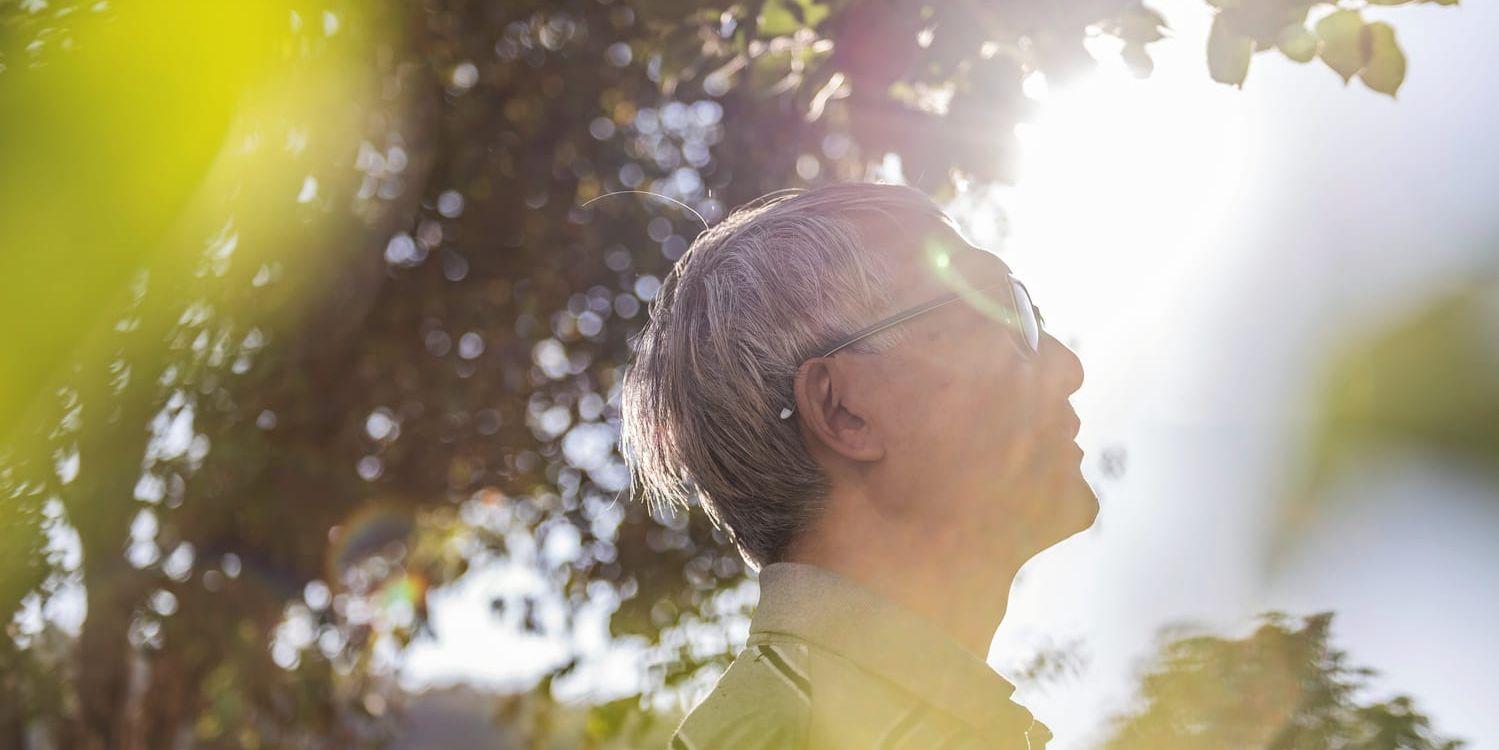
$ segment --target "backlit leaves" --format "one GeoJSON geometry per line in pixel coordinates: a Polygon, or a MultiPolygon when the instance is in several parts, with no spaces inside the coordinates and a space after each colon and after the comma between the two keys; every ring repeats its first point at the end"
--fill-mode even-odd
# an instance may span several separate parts
{"type": "Polygon", "coordinates": [[[1396,42],[1394,29],[1386,23],[1376,22],[1366,26],[1364,32],[1364,43],[1368,52],[1366,65],[1359,75],[1361,80],[1373,90],[1394,96],[1402,83],[1406,72],[1406,61],[1403,53],[1396,42]]]}
{"type": "Polygon", "coordinates": [[[1358,12],[1350,10],[1339,10],[1317,22],[1316,31],[1321,43],[1320,54],[1323,61],[1343,78],[1345,83],[1356,75],[1373,90],[1393,97],[1403,82],[1406,70],[1406,59],[1396,41],[1394,29],[1385,22],[1365,23],[1358,12]]]}
{"type": "Polygon", "coordinates": [[[1114,24],[1100,26],[1103,31],[1119,38],[1124,44],[1120,52],[1122,61],[1139,77],[1147,77],[1153,70],[1153,62],[1146,48],[1147,45],[1163,39],[1168,25],[1160,13],[1142,4],[1129,7],[1123,10],[1114,24]]]}
{"type": "Polygon", "coordinates": [[[1305,63],[1309,62],[1316,57],[1319,42],[1315,34],[1300,24],[1293,24],[1285,27],[1278,36],[1276,40],[1276,46],[1286,57],[1296,62],[1305,63]]]}
{"type": "Polygon", "coordinates": [[[1323,61],[1347,82],[1367,63],[1367,49],[1363,42],[1364,24],[1359,12],[1350,10],[1339,10],[1325,17],[1316,24],[1316,32],[1322,43],[1320,54],[1323,61]]]}
{"type": "MultiPolygon", "coordinates": [[[[1209,0],[1209,4],[1218,9],[1209,37],[1208,50],[1209,72],[1214,80],[1231,85],[1243,86],[1252,53],[1274,48],[1294,62],[1307,63],[1318,56],[1347,82],[1357,75],[1371,90],[1393,96],[1403,82],[1407,62],[1395,38],[1394,29],[1384,22],[1366,23],[1359,11],[1316,0],[1209,0]],[[1321,6],[1328,11],[1311,29],[1307,28],[1308,15],[1321,6]]],[[[1455,4],[1456,0],[1384,0],[1377,5],[1398,5],[1421,1],[1445,5],[1455,4]]]]}
{"type": "Polygon", "coordinates": [[[1248,37],[1233,31],[1225,20],[1225,16],[1221,14],[1215,18],[1209,36],[1207,53],[1210,76],[1216,81],[1241,87],[1247,75],[1252,49],[1252,40],[1248,37]]]}

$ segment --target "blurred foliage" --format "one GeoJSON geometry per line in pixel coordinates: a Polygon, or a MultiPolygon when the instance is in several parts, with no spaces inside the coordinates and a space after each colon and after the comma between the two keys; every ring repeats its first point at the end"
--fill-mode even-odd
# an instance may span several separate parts
{"type": "Polygon", "coordinates": [[[627,748],[665,748],[683,714],[670,710],[643,710],[636,695],[584,707],[560,703],[549,693],[550,680],[543,680],[533,690],[501,698],[494,716],[495,721],[517,735],[517,750],[559,750],[577,748],[584,750],[623,750],[627,748]]]}
{"type": "Polygon", "coordinates": [[[1269,750],[1450,750],[1464,743],[1437,735],[1409,697],[1397,696],[1381,701],[1367,700],[1372,670],[1348,665],[1346,654],[1330,646],[1331,613],[1320,613],[1297,623],[1278,613],[1267,614],[1251,636],[1237,640],[1208,635],[1172,636],[1162,646],[1153,669],[1141,677],[1140,707],[1114,719],[1112,736],[1103,746],[1115,750],[1142,748],[1169,750],[1236,748],[1265,748],[1269,750]]]}
{"type": "MultiPolygon", "coordinates": [[[[1085,37],[1117,37],[1126,61],[1144,75],[1166,22],[1138,0],[980,3],[812,2],[267,0],[235,4],[8,0],[0,3],[0,216],[9,246],[0,256],[0,611],[11,613],[0,647],[0,747],[42,736],[66,748],[345,747],[379,744],[400,709],[392,678],[402,647],[427,633],[426,592],[494,559],[529,570],[537,586],[495,602],[501,621],[576,646],[581,611],[603,608],[614,638],[640,637],[651,647],[643,694],[698,685],[728,658],[746,605],[743,563],[698,513],[657,519],[627,498],[627,475],[617,447],[617,385],[645,304],[700,227],[668,206],[626,197],[582,205],[617,189],[645,189],[684,201],[713,221],[729,207],[776,188],[866,177],[892,153],[912,183],[944,195],[959,181],[1007,181],[1015,155],[1013,128],[1031,109],[1020,85],[1031,74],[1062,83],[1090,69],[1085,37]]],[[[1293,59],[1314,48],[1337,70],[1394,93],[1394,34],[1365,28],[1356,58],[1329,34],[1285,43],[1293,59]]],[[[1219,9],[1213,38],[1279,39],[1260,18],[1308,15],[1247,0],[1219,9]]],[[[634,726],[635,696],[601,706],[586,725],[599,743],[634,726]]],[[[537,688],[573,678],[584,655],[574,654],[537,688]]]]}
{"type": "Polygon", "coordinates": [[[1360,465],[1404,455],[1444,461],[1499,481],[1499,274],[1481,273],[1458,288],[1438,293],[1359,339],[1347,342],[1330,354],[1326,376],[1312,399],[1314,418],[1308,434],[1307,468],[1289,493],[1282,517],[1283,538],[1294,539],[1325,512],[1332,484],[1360,465]]]}

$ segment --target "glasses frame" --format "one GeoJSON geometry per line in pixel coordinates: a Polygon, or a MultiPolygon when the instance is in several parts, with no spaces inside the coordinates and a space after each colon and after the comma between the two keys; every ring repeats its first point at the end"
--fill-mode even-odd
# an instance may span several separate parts
{"type": "MultiPolygon", "coordinates": [[[[1016,340],[1025,336],[1018,326],[1010,326],[1012,343],[1024,358],[1034,357],[1039,351],[1040,335],[1044,330],[1044,320],[1024,284],[1012,274],[1007,273],[1005,282],[977,288],[970,291],[949,293],[922,304],[909,308],[859,330],[845,337],[821,353],[808,359],[831,357],[858,342],[931,312],[965,299],[970,294],[1003,288],[1009,290],[1010,304],[1016,315],[1020,316],[1020,301],[1016,293],[1017,286],[1024,292],[1036,322],[1037,342],[1034,349],[1029,343],[1016,340]]],[[[795,404],[789,407],[783,408],[779,415],[781,420],[789,419],[795,412],[795,404]]]]}

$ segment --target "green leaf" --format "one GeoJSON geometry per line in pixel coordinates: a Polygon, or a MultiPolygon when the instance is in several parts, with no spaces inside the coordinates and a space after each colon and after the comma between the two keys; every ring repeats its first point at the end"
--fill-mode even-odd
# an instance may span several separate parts
{"type": "Polygon", "coordinates": [[[1365,67],[1359,74],[1364,83],[1374,90],[1394,97],[1404,79],[1406,70],[1406,59],[1395,38],[1394,29],[1386,23],[1376,22],[1366,26],[1364,40],[1367,51],[1368,61],[1365,67]]]}
{"type": "Polygon", "coordinates": [[[787,7],[787,3],[782,0],[767,0],[762,7],[757,26],[760,36],[771,37],[790,34],[800,27],[799,21],[787,7]]]}
{"type": "Polygon", "coordinates": [[[1210,76],[1216,81],[1241,87],[1246,77],[1252,51],[1252,40],[1229,29],[1222,15],[1216,16],[1209,35],[1208,46],[1208,60],[1210,76]]]}
{"type": "Polygon", "coordinates": [[[803,28],[814,28],[831,12],[828,7],[812,0],[767,0],[762,6],[757,25],[759,33],[762,37],[771,37],[787,35],[803,28]]]}
{"type": "Polygon", "coordinates": [[[808,28],[816,28],[831,12],[827,5],[811,0],[797,0],[804,26],[808,28]]]}
{"type": "Polygon", "coordinates": [[[1367,50],[1363,42],[1364,23],[1359,13],[1351,10],[1340,10],[1325,17],[1316,24],[1316,32],[1322,41],[1320,55],[1324,62],[1347,81],[1366,65],[1368,59],[1367,50]]]}
{"type": "Polygon", "coordinates": [[[1306,63],[1315,58],[1318,46],[1318,39],[1311,31],[1299,24],[1291,24],[1282,29],[1276,40],[1276,46],[1287,58],[1300,63],[1306,63]]]}

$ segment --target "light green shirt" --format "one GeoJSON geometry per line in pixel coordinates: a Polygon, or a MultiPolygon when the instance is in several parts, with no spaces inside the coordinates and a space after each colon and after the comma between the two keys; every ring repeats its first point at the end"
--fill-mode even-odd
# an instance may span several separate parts
{"type": "Polygon", "coordinates": [[[671,741],[670,750],[707,750],[751,748],[810,750],[910,748],[1040,750],[1051,736],[1046,727],[1010,699],[1014,688],[987,665],[922,618],[832,572],[809,565],[776,562],[760,572],[761,596],[747,643],[709,695],[682,722],[671,741]]]}

